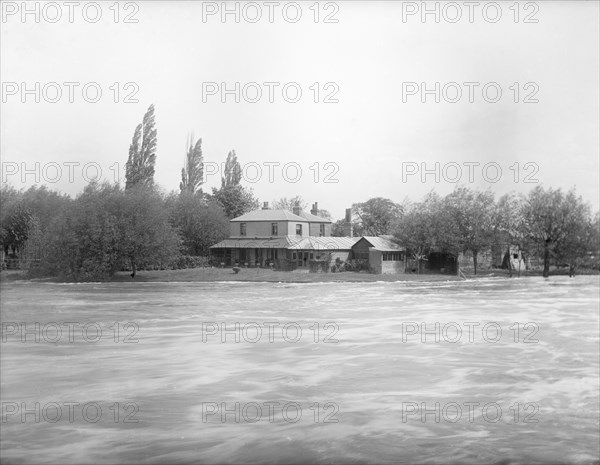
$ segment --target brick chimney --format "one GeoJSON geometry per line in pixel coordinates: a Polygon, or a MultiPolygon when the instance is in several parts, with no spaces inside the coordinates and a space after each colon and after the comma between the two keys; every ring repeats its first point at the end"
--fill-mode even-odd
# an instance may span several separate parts
{"type": "Polygon", "coordinates": [[[294,206],[293,207],[293,214],[298,215],[300,215],[301,210],[300,205],[298,201],[296,201],[294,206]]]}
{"type": "Polygon", "coordinates": [[[310,213],[315,216],[318,216],[318,204],[316,201],[313,205],[310,213]]]}
{"type": "Polygon", "coordinates": [[[344,235],[347,237],[353,237],[353,226],[352,222],[351,209],[349,208],[350,209],[346,209],[345,221],[343,227],[344,235]]]}
{"type": "Polygon", "coordinates": [[[268,210],[269,208],[269,203],[267,202],[263,202],[263,205],[262,210],[268,210]]]}

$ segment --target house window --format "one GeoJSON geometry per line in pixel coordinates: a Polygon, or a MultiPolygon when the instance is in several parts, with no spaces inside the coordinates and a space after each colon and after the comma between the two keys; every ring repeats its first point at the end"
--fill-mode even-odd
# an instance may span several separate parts
{"type": "Polygon", "coordinates": [[[272,223],[271,226],[271,235],[273,236],[277,236],[278,234],[278,223],[272,223]]]}
{"type": "Polygon", "coordinates": [[[296,227],[296,235],[302,236],[302,224],[297,224],[296,227]]]}
{"type": "Polygon", "coordinates": [[[297,256],[296,252],[293,252],[292,255],[292,260],[296,260],[297,258],[297,256]]]}
{"type": "Polygon", "coordinates": [[[384,252],[383,251],[382,256],[383,261],[404,261],[403,252],[384,252]]]}
{"type": "Polygon", "coordinates": [[[309,260],[314,260],[314,255],[311,251],[309,258],[309,260]]]}
{"type": "Polygon", "coordinates": [[[325,236],[325,224],[320,224],[320,236],[325,236]]]}
{"type": "Polygon", "coordinates": [[[246,236],[246,223],[240,223],[240,236],[246,236]]]}

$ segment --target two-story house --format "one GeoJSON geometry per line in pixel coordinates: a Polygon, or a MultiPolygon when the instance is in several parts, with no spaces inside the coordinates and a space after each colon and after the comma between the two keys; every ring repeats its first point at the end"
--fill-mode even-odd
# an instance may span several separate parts
{"type": "Polygon", "coordinates": [[[292,211],[270,209],[266,201],[262,209],[253,211],[230,220],[230,237],[210,247],[212,262],[222,263],[226,266],[236,265],[259,266],[263,267],[271,264],[278,269],[286,269],[307,268],[310,261],[327,258],[334,262],[336,258],[348,260],[353,245],[360,238],[344,237],[331,237],[331,221],[318,215],[318,204],[314,204],[310,213],[302,211],[298,205],[294,206],[292,211]]]}

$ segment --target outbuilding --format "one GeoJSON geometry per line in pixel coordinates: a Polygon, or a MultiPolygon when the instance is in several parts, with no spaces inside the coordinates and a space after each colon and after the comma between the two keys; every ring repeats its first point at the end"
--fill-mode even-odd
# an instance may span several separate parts
{"type": "Polygon", "coordinates": [[[375,274],[389,274],[404,273],[406,268],[406,249],[400,246],[393,240],[393,236],[389,235],[383,235],[381,236],[362,236],[352,247],[352,259],[366,262],[370,271],[375,274]]]}

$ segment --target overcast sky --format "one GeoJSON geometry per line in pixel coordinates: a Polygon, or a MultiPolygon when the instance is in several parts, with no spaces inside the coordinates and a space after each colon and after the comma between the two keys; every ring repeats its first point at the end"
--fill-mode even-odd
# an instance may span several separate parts
{"type": "MultiPolygon", "coordinates": [[[[520,4],[516,23],[513,2],[500,3],[501,18],[493,23],[498,9],[481,1],[470,22],[468,5],[427,2],[427,8],[440,10],[439,24],[434,15],[407,14],[421,2],[339,2],[320,5],[318,23],[310,2],[297,6],[281,1],[269,22],[269,5],[238,3],[241,17],[202,14],[222,9],[221,3],[151,1],[119,4],[117,23],[113,2],[100,2],[101,19],[93,23],[98,8],[83,1],[73,8],[73,22],[69,22],[69,7],[60,1],[49,7],[41,2],[39,22],[34,13],[21,17],[21,2],[2,2],[1,51],[2,108],[0,129],[3,178],[17,188],[35,183],[32,173],[22,182],[22,168],[33,170],[39,161],[41,182],[59,178],[50,186],[75,196],[85,184],[82,167],[93,162],[102,168],[102,178],[113,181],[118,163],[122,178],[133,131],[150,104],[155,104],[158,142],[155,180],[166,190],[178,190],[187,139],[191,133],[203,139],[204,162],[223,163],[229,150],[235,150],[248,178],[246,183],[262,201],[299,194],[340,218],[349,205],[376,196],[417,200],[433,188],[444,195],[458,185],[492,190],[499,195],[512,190],[526,192],[537,184],[567,189],[573,186],[597,211],[599,200],[599,2],[557,2],[520,4]],[[434,171],[438,162],[440,180],[406,172],[424,167],[434,171]],[[231,90],[240,84],[240,103],[230,93],[222,103],[222,82],[231,90]],[[94,100],[96,86],[103,91],[97,103],[86,102],[81,91],[87,82],[88,100],[94,100]],[[423,82],[431,90],[439,83],[439,104],[434,94],[421,94],[423,82]],[[34,93],[23,94],[23,84],[31,90],[40,82],[39,104],[34,93]],[[69,101],[69,87],[63,82],[75,82],[73,102],[69,101]],[[259,83],[263,96],[255,104],[256,88],[251,82],[259,83]],[[56,87],[46,83],[59,82],[63,97],[56,98],[56,87]],[[70,183],[67,163],[74,163],[74,179],[70,183]],[[297,103],[285,101],[294,99],[297,86],[303,91],[297,103]],[[123,102],[133,90],[138,103],[123,102]],[[262,167],[262,178],[253,184],[257,167],[262,167]],[[266,82],[274,82],[273,103],[266,82]],[[61,178],[51,162],[63,167],[61,178]],[[269,163],[273,168],[273,182],[269,182],[269,163]],[[119,83],[120,93],[116,97],[113,83],[119,83]],[[254,22],[259,6],[263,17],[254,22]],[[503,93],[494,104],[498,87],[503,93]],[[457,102],[456,86],[463,95],[457,102]],[[292,23],[299,10],[303,16],[292,23]]],[[[204,191],[219,185],[219,173],[208,177],[204,191]]],[[[88,177],[94,177],[96,165],[88,165],[88,177]]]]}

